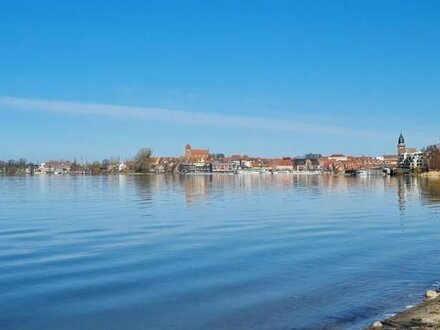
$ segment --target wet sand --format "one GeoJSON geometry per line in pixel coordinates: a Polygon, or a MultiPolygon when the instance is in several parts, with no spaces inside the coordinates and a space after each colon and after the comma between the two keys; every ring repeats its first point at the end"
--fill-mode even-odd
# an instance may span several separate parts
{"type": "Polygon", "coordinates": [[[409,329],[417,330],[428,329],[440,329],[440,297],[432,299],[427,299],[422,303],[380,322],[383,326],[371,326],[367,328],[370,330],[374,329],[374,330],[409,329]]]}
{"type": "Polygon", "coordinates": [[[420,174],[421,177],[432,178],[436,179],[440,179],[440,171],[428,171],[430,172],[425,172],[420,174]]]}

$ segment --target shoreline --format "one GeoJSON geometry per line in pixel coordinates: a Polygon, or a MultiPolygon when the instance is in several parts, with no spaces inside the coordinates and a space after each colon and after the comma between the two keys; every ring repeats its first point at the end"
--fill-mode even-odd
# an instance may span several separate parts
{"type": "Polygon", "coordinates": [[[378,321],[366,328],[368,330],[402,330],[404,329],[409,330],[440,329],[440,297],[438,292],[429,290],[425,295],[424,301],[406,310],[400,312],[393,316],[381,321],[378,321]]]}
{"type": "MultiPolygon", "coordinates": [[[[26,177],[33,176],[37,177],[46,176],[53,176],[57,177],[70,176],[131,176],[154,176],[159,175],[182,176],[192,176],[227,175],[243,175],[245,176],[256,175],[299,176],[323,176],[346,177],[359,177],[363,178],[376,177],[402,177],[402,175],[389,176],[381,175],[355,176],[350,176],[343,173],[310,172],[272,173],[273,172],[261,173],[243,173],[221,172],[215,172],[203,173],[205,172],[195,173],[140,173],[124,172],[122,173],[104,173],[88,174],[64,173],[60,174],[44,173],[8,174],[0,173],[0,177],[26,177]]],[[[411,174],[410,176],[426,179],[440,179],[440,171],[435,172],[431,172],[416,174],[411,174]]]]}
{"type": "Polygon", "coordinates": [[[428,178],[436,178],[436,179],[440,178],[440,171],[430,171],[428,172],[424,172],[420,174],[421,177],[428,178]]]}

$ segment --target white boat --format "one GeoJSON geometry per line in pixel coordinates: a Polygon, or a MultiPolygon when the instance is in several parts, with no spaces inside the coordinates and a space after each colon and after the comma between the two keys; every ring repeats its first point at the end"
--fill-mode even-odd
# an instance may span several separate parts
{"type": "Polygon", "coordinates": [[[292,174],[297,175],[318,175],[322,173],[319,171],[293,171],[292,174]]]}
{"type": "Polygon", "coordinates": [[[262,170],[254,170],[253,173],[256,174],[271,174],[271,172],[264,169],[260,169],[262,170]]]}
{"type": "Polygon", "coordinates": [[[288,170],[277,170],[279,171],[275,171],[274,174],[290,174],[292,173],[288,170]]]}
{"type": "Polygon", "coordinates": [[[239,169],[238,171],[237,169],[237,174],[253,174],[255,173],[251,170],[245,169],[239,169]]]}
{"type": "Polygon", "coordinates": [[[356,176],[368,176],[369,174],[369,172],[365,170],[360,170],[356,172],[356,176]]]}

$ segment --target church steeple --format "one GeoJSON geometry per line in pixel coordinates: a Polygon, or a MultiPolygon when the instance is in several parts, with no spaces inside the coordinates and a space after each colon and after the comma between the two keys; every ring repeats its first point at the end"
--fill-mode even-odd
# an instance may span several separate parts
{"type": "Polygon", "coordinates": [[[399,156],[405,153],[406,151],[406,147],[404,138],[402,134],[402,132],[399,137],[397,147],[397,151],[399,156]]]}

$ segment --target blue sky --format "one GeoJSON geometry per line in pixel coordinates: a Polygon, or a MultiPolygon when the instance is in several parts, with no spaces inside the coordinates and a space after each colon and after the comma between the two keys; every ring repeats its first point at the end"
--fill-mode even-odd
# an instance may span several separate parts
{"type": "Polygon", "coordinates": [[[440,134],[440,64],[440,1],[350,1],[19,1],[0,1],[0,159],[24,157],[34,161],[50,159],[103,159],[111,156],[130,157],[141,147],[150,146],[156,155],[181,155],[186,143],[220,153],[271,156],[293,156],[311,152],[379,155],[394,152],[399,133],[403,131],[408,145],[418,147],[437,142],[440,134]]]}

